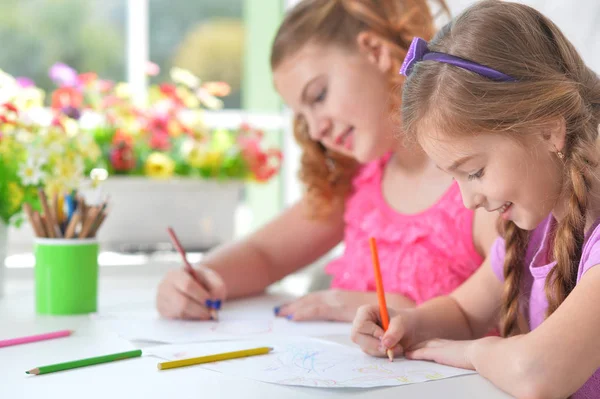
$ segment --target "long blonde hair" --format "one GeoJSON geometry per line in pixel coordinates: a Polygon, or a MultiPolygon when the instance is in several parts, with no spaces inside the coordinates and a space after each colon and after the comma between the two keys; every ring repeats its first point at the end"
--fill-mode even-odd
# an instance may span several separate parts
{"type": "MultiPolygon", "coordinates": [[[[531,131],[536,131],[556,119],[564,120],[566,128],[563,188],[568,204],[567,216],[562,219],[553,234],[553,257],[558,263],[548,275],[545,288],[548,304],[547,316],[553,313],[575,286],[582,249],[592,171],[598,164],[598,153],[596,145],[600,120],[600,81],[597,75],[585,65],[574,47],[551,21],[532,8],[521,4],[491,0],[484,0],[471,7],[440,31],[429,45],[431,51],[447,53],[485,65],[516,78],[517,82],[497,82],[457,67],[434,61],[418,62],[405,84],[402,107],[404,130],[408,135],[417,136],[425,122],[452,134],[467,134],[490,132],[518,137],[531,131]]],[[[524,257],[528,242],[528,233],[520,229],[512,221],[503,225],[506,250],[504,273],[505,282],[501,312],[501,332],[504,337],[521,332],[519,320],[524,318],[519,309],[519,299],[524,257]]]]}
{"type": "MultiPolygon", "coordinates": [[[[389,42],[394,63],[389,76],[391,90],[402,83],[403,79],[397,72],[405,56],[413,36],[431,37],[435,31],[434,20],[425,0],[303,0],[287,14],[278,31],[273,43],[271,57],[271,67],[274,71],[284,60],[293,55],[309,42],[326,46],[339,46],[346,49],[355,49],[358,34],[367,30],[376,33],[389,42]]],[[[358,167],[355,160],[327,150],[323,145],[311,139],[305,121],[301,118],[296,118],[294,125],[294,134],[303,151],[301,161],[300,178],[307,187],[306,195],[309,201],[312,216],[320,218],[325,217],[335,208],[342,206],[346,197],[351,190],[351,183],[358,167]]],[[[400,102],[400,95],[394,95],[391,99],[396,108],[400,102]]],[[[447,11],[445,3],[440,1],[442,8],[447,11]]]]}

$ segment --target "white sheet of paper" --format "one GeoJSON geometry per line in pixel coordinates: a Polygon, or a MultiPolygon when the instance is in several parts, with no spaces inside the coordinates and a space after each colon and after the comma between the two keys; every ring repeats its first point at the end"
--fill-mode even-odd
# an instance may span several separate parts
{"type": "Polygon", "coordinates": [[[274,336],[324,336],[339,335],[350,336],[351,323],[321,322],[294,322],[286,319],[273,317],[268,310],[262,312],[252,311],[241,312],[235,309],[229,310],[225,309],[219,313],[219,322],[205,321],[170,320],[162,318],[154,310],[137,312],[107,313],[97,314],[93,316],[101,325],[115,332],[123,338],[134,341],[149,341],[176,344],[199,342],[246,339],[274,336]]]}
{"type": "Polygon", "coordinates": [[[387,359],[370,357],[358,349],[335,343],[312,338],[286,337],[274,337],[264,339],[228,342],[180,345],[168,345],[144,349],[144,354],[158,357],[167,361],[264,346],[275,348],[270,354],[205,364],[191,367],[202,367],[230,375],[278,384],[327,388],[367,388],[403,385],[447,378],[474,373],[471,371],[445,366],[429,362],[400,359],[396,359],[390,363],[387,359]]]}

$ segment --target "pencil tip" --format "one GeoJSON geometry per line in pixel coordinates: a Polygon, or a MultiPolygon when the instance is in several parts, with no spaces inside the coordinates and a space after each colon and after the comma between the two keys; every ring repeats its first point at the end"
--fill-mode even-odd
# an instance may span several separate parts
{"type": "Polygon", "coordinates": [[[393,362],[394,356],[393,358],[393,353],[391,349],[388,349],[386,353],[387,353],[388,358],[390,362],[393,362]]]}
{"type": "Polygon", "coordinates": [[[26,374],[30,374],[30,371],[26,371],[26,374]]]}
{"type": "Polygon", "coordinates": [[[269,351],[270,352],[274,350],[274,348],[272,347],[268,347],[269,351]]]}

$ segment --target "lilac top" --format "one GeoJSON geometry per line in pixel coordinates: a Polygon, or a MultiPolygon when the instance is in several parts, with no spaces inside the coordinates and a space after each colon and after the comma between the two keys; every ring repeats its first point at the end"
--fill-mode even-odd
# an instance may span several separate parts
{"type": "MultiPolygon", "coordinates": [[[[552,251],[549,247],[549,231],[556,222],[553,217],[549,216],[532,232],[524,261],[529,271],[523,275],[523,286],[526,290],[522,298],[529,298],[529,302],[520,303],[521,308],[528,317],[530,331],[538,327],[544,320],[546,310],[548,305],[544,289],[546,276],[552,268],[556,265],[555,261],[549,263],[548,254],[552,251]]],[[[578,284],[585,272],[594,266],[600,264],[600,219],[598,219],[587,234],[584,244],[577,277],[578,284]]],[[[503,272],[505,253],[505,244],[503,238],[498,238],[492,248],[490,258],[493,271],[500,280],[504,281],[503,272]]],[[[576,399],[596,398],[600,388],[600,368],[590,378],[571,398],[576,399]]]]}

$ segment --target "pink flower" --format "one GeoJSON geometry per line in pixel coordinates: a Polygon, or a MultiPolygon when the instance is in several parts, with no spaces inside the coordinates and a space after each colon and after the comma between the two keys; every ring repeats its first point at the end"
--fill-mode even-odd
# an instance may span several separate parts
{"type": "Polygon", "coordinates": [[[156,64],[152,62],[148,61],[146,65],[146,74],[150,76],[157,76],[160,72],[160,67],[156,64]]]}
{"type": "Polygon", "coordinates": [[[76,71],[71,67],[63,63],[55,63],[51,68],[49,72],[49,77],[57,83],[58,85],[63,86],[74,87],[78,85],[79,79],[76,71]]]}
{"type": "Polygon", "coordinates": [[[152,133],[149,144],[152,149],[159,151],[166,151],[170,149],[171,144],[170,143],[169,136],[167,133],[157,132],[153,134],[152,133]]]}

